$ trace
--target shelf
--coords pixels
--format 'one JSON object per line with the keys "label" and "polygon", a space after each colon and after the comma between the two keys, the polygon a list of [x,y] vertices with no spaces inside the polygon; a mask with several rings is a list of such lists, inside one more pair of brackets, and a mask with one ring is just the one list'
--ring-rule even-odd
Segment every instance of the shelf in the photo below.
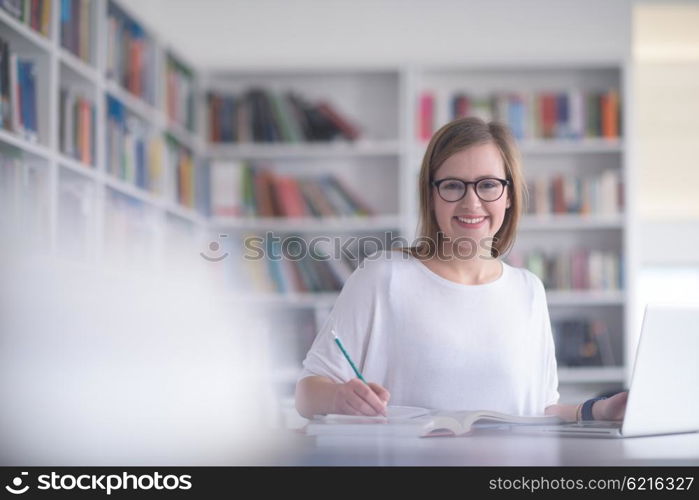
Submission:
{"label": "shelf", "polygon": [[59,57],[61,62],[78,74],[92,83],[98,82],[100,78],[99,72],[92,66],[82,60],[64,48],[59,48]]}
{"label": "shelf", "polygon": [[129,92],[112,80],[106,79],[105,89],[108,94],[120,101],[133,112],[142,118],[147,120],[152,124],[162,124],[162,116],[159,110],[150,104]]}
{"label": "shelf", "polygon": [[[46,164],[52,177],[49,187],[53,211],[59,210],[55,200],[63,181],[86,185],[97,198],[94,233],[95,261],[109,266],[107,246],[111,211],[130,203],[103,203],[102,195],[116,193],[139,201],[145,210],[126,210],[120,215],[130,226],[146,214],[149,224],[135,224],[147,233],[143,249],[155,257],[165,248],[171,227],[188,235],[206,231],[212,234],[237,231],[342,235],[381,233],[394,230],[410,232],[417,215],[418,193],[414,171],[427,144],[414,136],[417,96],[422,84],[440,83],[443,91],[474,85],[474,92],[498,90],[506,79],[524,90],[544,88],[619,88],[623,110],[629,99],[625,62],[587,64],[572,62],[558,68],[556,63],[532,65],[502,61],[481,67],[454,63],[443,68],[415,67],[372,68],[353,72],[328,68],[306,72],[290,67],[267,72],[263,70],[206,74],[206,84],[195,92],[197,118],[202,118],[205,92],[216,89],[236,91],[256,85],[282,88],[288,84],[310,99],[322,93],[340,109],[352,110],[353,119],[362,125],[368,138],[346,141],[287,143],[209,143],[202,131],[191,131],[168,116],[161,70],[154,73],[154,103],[132,94],[114,78],[107,76],[105,65],[107,31],[107,8],[100,6],[90,20],[94,35],[91,43],[103,49],[98,58],[85,62],[60,44],[60,19],[51,18],[53,35],[48,38],[0,10],[3,33],[19,54],[37,59],[39,101],[38,117],[43,144],[8,131],[0,130],[0,144],[6,144],[10,155]],[[400,211],[389,215],[312,217],[208,217],[178,204],[170,190],[155,193],[113,176],[106,169],[106,96],[116,98],[158,138],[168,135],[193,153],[194,160],[231,161],[258,160],[278,163],[282,171],[297,166],[324,173],[347,167],[360,167],[348,183],[358,185],[369,197],[385,202],[382,210]],[[544,174],[556,168],[570,175],[582,174],[588,165],[619,170],[625,179],[631,173],[626,139],[587,138],[582,140],[538,139],[517,141],[527,163],[540,163]],[[632,284],[634,271],[627,257],[630,214],[595,215],[559,214],[544,215],[526,214],[519,225],[526,238],[560,240],[562,249],[583,241],[606,246],[608,238],[622,241],[622,266]],[[86,165],[62,153],[58,141],[60,85],[70,84],[96,98],[95,166]],[[628,330],[627,292],[623,290],[550,290],[545,294],[554,316],[597,316],[610,323],[610,331]],[[304,293],[269,293],[244,290],[221,294],[218,299],[224,304],[274,315],[288,307],[294,318],[334,307],[340,292]],[[565,384],[622,383],[626,367],[560,367],[558,380]],[[297,379],[301,367],[283,365],[271,370],[271,379],[282,383]],[[50,213],[55,249],[61,214]],[[159,66],[167,48],[152,36]],[[613,342],[627,350],[628,332]],[[149,231],[158,224],[171,222],[163,231]],[[60,15],[60,2],[54,0],[52,15]],[[166,169],[163,180],[174,180],[171,170]],[[167,147],[160,153],[170,160]],[[117,241],[126,248],[130,241]],[[173,168],[165,161],[164,169]]]}
{"label": "shelf", "polygon": [[[619,139],[589,138],[578,140],[548,139],[534,140],[524,140],[518,141],[518,146],[522,154],[529,155],[580,154],[593,153],[621,153],[624,149],[624,145],[623,140]],[[427,142],[420,141],[416,143],[416,153],[423,157],[427,146]]]}
{"label": "shelf", "polygon": [[107,173],[104,177],[105,179],[105,184],[114,190],[147,203],[156,208],[166,208],[164,202],[157,194],[151,193],[143,189],[133,185],[125,181],[116,178]]}
{"label": "shelf", "polygon": [[248,305],[296,307],[301,308],[326,307],[332,307],[340,292],[304,293],[278,294],[272,293],[254,293],[244,294],[235,293],[224,296],[223,302]]}
{"label": "shelf", "polygon": [[58,157],[58,163],[65,168],[82,175],[89,177],[93,179],[98,179],[100,175],[93,166],[80,162],[64,154],[60,153]]}
{"label": "shelf", "polygon": [[521,220],[518,229],[527,231],[580,230],[615,229],[622,229],[624,224],[624,219],[622,214],[605,215],[591,215],[562,214],[558,215],[524,215]]}
{"label": "shelf", "polygon": [[0,22],[4,23],[17,32],[16,33],[34,45],[49,53],[52,51],[52,42],[47,38],[27,25],[19,21],[3,10],[0,10]]}
{"label": "shelf", "polygon": [[625,299],[625,295],[623,291],[617,290],[546,290],[547,301],[549,306],[597,306],[601,305],[616,306],[620,306],[624,305]]}
{"label": "shelf", "polygon": [[283,143],[260,144],[260,143],[222,145],[209,143],[207,153],[210,158],[217,159],[277,159],[300,158],[316,158],[329,157],[333,158],[354,157],[389,156],[398,156],[401,152],[399,141],[359,141],[352,143],[346,142],[314,143],[297,143],[293,144]]}
{"label": "shelf", "polygon": [[45,160],[50,160],[52,156],[50,149],[36,142],[30,141],[12,132],[2,129],[0,132],[0,141],[18,148],[26,152],[39,157]]}
{"label": "shelf", "polygon": [[624,382],[624,367],[559,367],[558,372],[558,378],[560,383],[619,383]]}
{"label": "shelf", "polygon": [[178,124],[168,120],[168,123],[164,132],[170,135],[182,145],[194,152],[198,150],[198,146],[194,134]]}
{"label": "shelf", "polygon": [[174,204],[165,204],[165,210],[169,213],[188,220],[195,223],[202,225],[206,225],[207,223],[206,219],[198,213],[192,209]]}
{"label": "shelf", "polygon": [[519,142],[520,150],[525,154],[545,154],[598,153],[618,153],[623,151],[623,141],[620,139],[587,138],[580,140],[564,140],[560,139],[540,140],[523,140]]}
{"label": "shelf", "polygon": [[379,216],[345,216],[317,218],[313,217],[298,217],[294,218],[276,217],[218,217],[212,218],[210,222],[212,227],[220,228],[283,231],[361,231],[383,230],[399,228],[402,222],[402,217],[395,215],[381,215]]}

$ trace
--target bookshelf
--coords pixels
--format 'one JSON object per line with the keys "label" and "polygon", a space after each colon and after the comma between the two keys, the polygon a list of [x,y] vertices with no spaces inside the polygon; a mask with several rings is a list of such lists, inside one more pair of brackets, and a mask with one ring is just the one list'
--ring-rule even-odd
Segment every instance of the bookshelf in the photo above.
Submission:
{"label": "bookshelf", "polygon": [[[611,352],[602,366],[587,366],[581,358],[579,366],[567,366],[559,361],[559,378],[563,400],[576,398],[581,390],[591,392],[627,381],[630,314],[629,288],[633,286],[634,274],[630,245],[633,221],[630,215],[628,142],[624,125],[628,123],[629,90],[626,64],[622,61],[585,62],[573,64],[552,61],[547,63],[511,63],[417,68],[410,79],[414,98],[408,103],[415,119],[411,139],[411,174],[416,178],[426,141],[424,114],[432,118],[431,129],[435,130],[459,112],[459,98],[469,100],[471,114],[497,118],[509,123],[518,138],[533,210],[523,215],[517,243],[506,259],[515,265],[529,268],[541,277],[547,287],[547,296],[554,333],[561,322],[574,320],[588,324],[595,319],[604,323]],[[568,123],[565,127],[546,128],[546,99],[566,99],[553,116]],[[563,191],[587,194],[576,206],[553,206]],[[570,278],[575,258],[583,259],[584,280]],[[569,322],[564,332],[559,332],[557,342],[566,343],[573,335]],[[602,116],[612,109],[618,122],[605,127]],[[594,111],[600,114],[594,131],[587,121]],[[614,194],[604,197],[600,187],[604,182]],[[591,276],[600,274],[610,279],[593,280]],[[616,109],[610,103],[613,98],[622,104]],[[542,193],[554,200],[542,202]],[[582,109],[579,121],[572,117]],[[578,182],[572,190],[568,183]],[[588,106],[599,104],[595,111]]]}
{"label": "bookshelf", "polygon": [[[207,215],[202,208],[206,200],[185,203],[177,195],[177,171],[173,172],[165,146],[169,135],[188,148],[193,162],[201,162],[201,142],[197,134],[194,109],[187,109],[172,118],[166,99],[176,102],[187,98],[182,92],[191,92],[190,101],[195,99],[198,71],[190,70],[191,89],[182,85],[160,86],[159,72],[166,72],[165,61],[177,60],[180,69],[188,67],[168,44],[151,33],[139,19],[116,1],[76,0],[39,0],[46,28],[41,33],[8,10],[0,9],[0,38],[9,45],[9,52],[33,65],[37,130],[33,133],[9,125],[0,129],[0,153],[5,164],[11,163],[18,172],[16,179],[40,178],[45,203],[37,204],[46,216],[30,216],[43,222],[31,233],[46,234],[44,252],[84,264],[101,264],[122,268],[131,259],[140,259],[156,268],[165,266],[162,251],[175,234],[187,234],[199,244],[206,233]],[[109,115],[116,106],[125,118],[118,132]],[[152,146],[152,157],[137,159],[135,155]],[[128,58],[144,54],[143,69]],[[145,49],[136,49],[142,38]],[[30,7],[30,0],[16,5]],[[129,71],[135,76],[129,80],[126,76]],[[171,95],[173,91],[182,94],[176,98]],[[34,212],[34,208],[27,206],[23,210]]]}
{"label": "bookshelf", "polygon": [[[634,281],[632,237],[628,127],[629,78],[625,61],[503,63],[468,65],[353,68],[239,69],[227,71],[202,71],[187,61],[117,1],[73,0],[69,2],[52,1],[47,36],[0,8],[0,36],[19,57],[34,62],[37,124],[35,135],[0,128],[3,188],[12,185],[13,196],[5,196],[18,220],[31,221],[36,247],[74,261],[122,266],[137,258],[161,267],[172,241],[187,242],[195,253],[218,241],[224,251],[233,251],[244,236],[265,233],[307,239],[338,235],[345,240],[370,237],[385,247],[387,234],[414,240],[417,223],[417,174],[426,142],[420,138],[421,97],[427,92],[433,95],[433,130],[450,119],[451,98],[458,93],[479,97],[505,93],[618,92],[623,117],[621,134],[615,137],[543,138],[531,133],[520,140],[527,180],[600,176],[611,170],[623,182],[624,210],[585,213],[526,213],[515,252],[546,250],[565,252],[582,247],[616,253],[623,275],[622,285],[612,289],[550,289],[547,293],[552,320],[597,318],[607,322],[614,355],[614,366],[560,367],[562,386],[603,386],[628,381],[629,360],[630,296]],[[372,215],[335,215],[287,217],[215,213],[215,184],[206,192],[215,166],[238,171],[247,166],[287,178],[336,176],[373,210]],[[291,90],[310,103],[325,101],[360,132],[354,140],[339,136],[327,141],[287,140],[273,142],[213,140],[208,95],[243,96],[254,88],[279,96]],[[232,264],[240,255],[240,248],[235,256],[211,267],[212,274],[222,281],[221,300],[257,310],[270,319],[266,334],[288,347],[275,353],[283,361],[274,379],[287,399],[304,353],[337,298],[338,290],[311,291],[289,288],[281,293],[268,278],[266,289],[230,287],[230,282],[241,282],[249,270]],[[131,75],[124,69],[125,33],[144,47],[139,57],[147,67]],[[92,133],[67,138],[66,108],[74,109]],[[270,270],[264,262],[248,280],[248,285]],[[68,16],[60,10],[66,4],[80,7]]]}
{"label": "bookshelf", "polygon": [[[352,118],[369,133],[356,142],[338,141],[327,143],[209,143],[207,153],[211,161],[229,162],[232,169],[242,161],[259,162],[272,165],[282,172],[329,171],[337,168],[365,193],[370,193],[364,173],[352,179],[350,169],[362,172],[362,166],[375,161],[369,182],[383,183],[397,192],[396,202],[373,217],[263,217],[259,216],[213,217],[210,221],[213,236],[223,233],[253,234],[264,231],[300,234],[308,238],[321,234],[354,236],[393,231],[411,242],[417,226],[417,175],[427,142],[419,138],[420,95],[427,91],[434,92],[434,130],[449,119],[449,97],[456,92],[485,96],[495,93],[549,93],[574,91],[600,95],[611,90],[617,91],[622,105],[617,112],[625,117],[628,92],[625,62],[606,61],[565,65],[555,60],[548,64],[505,63],[491,66],[411,67],[386,71],[240,71],[230,74],[209,75],[208,89],[234,93],[253,87],[282,92],[287,89],[336,102],[340,108],[357,112]],[[597,207],[584,213],[563,213],[549,209],[542,213],[524,214],[515,253],[544,248],[563,253],[579,248],[610,253],[625,270],[622,282],[614,286],[576,287],[548,287],[547,296],[553,325],[566,320],[601,320],[607,326],[613,359],[608,366],[559,366],[562,401],[568,400],[623,384],[627,376],[628,285],[634,281],[628,244],[631,222],[628,209],[616,205]],[[580,177],[592,187],[605,172],[613,172],[613,180],[621,185],[628,208],[628,143],[623,132],[600,138],[601,130],[579,137],[538,137],[534,133],[519,140],[527,180]],[[231,292],[227,299],[275,313],[269,335],[298,336],[302,345],[309,345],[308,330],[317,331],[334,304],[338,292],[275,291],[268,286],[264,290]],[[347,89],[371,84],[386,87],[378,92],[387,101],[372,111],[382,110],[386,117],[362,115],[362,103],[350,100]],[[275,379],[280,386],[286,384],[284,404],[293,408],[292,385],[306,350],[288,352]],[[371,133],[378,130],[390,130],[390,134]],[[389,117],[398,118],[398,123],[390,124]]]}

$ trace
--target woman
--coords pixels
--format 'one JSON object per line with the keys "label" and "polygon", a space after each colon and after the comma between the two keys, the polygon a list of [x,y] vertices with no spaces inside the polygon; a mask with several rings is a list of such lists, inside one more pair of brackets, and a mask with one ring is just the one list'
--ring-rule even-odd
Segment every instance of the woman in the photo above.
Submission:
{"label": "woman", "polygon": [[[475,118],[465,118],[450,122],[434,134],[427,148],[420,173],[420,238],[416,246],[400,251],[379,252],[366,258],[345,284],[330,315],[306,357],[296,391],[296,406],[300,414],[308,418],[315,414],[340,413],[359,415],[382,415],[389,400],[392,404],[444,409],[491,410],[518,415],[557,415],[568,422],[582,419],[617,420],[623,418],[627,393],[574,405],[560,405],[555,354],[544,288],[539,278],[527,270],[511,267],[499,259],[513,244],[524,201],[525,188],[518,151],[507,127]],[[338,335],[368,383],[358,380],[335,342],[331,330]]]}

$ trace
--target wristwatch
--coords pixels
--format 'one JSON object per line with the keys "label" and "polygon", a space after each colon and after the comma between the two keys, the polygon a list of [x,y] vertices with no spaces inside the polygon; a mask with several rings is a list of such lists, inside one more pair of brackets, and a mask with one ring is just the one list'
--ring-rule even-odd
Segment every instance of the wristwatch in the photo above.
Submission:
{"label": "wristwatch", "polygon": [[581,413],[581,421],[590,421],[594,419],[592,412],[592,408],[594,403],[601,400],[608,399],[605,397],[598,397],[587,400],[582,406]]}

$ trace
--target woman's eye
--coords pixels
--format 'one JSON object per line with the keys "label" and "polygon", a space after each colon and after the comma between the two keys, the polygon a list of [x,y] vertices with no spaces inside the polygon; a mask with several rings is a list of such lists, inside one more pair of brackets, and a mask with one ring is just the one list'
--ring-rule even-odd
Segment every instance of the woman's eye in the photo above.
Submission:
{"label": "woman's eye", "polygon": [[447,189],[461,189],[462,187],[461,183],[455,182],[448,182],[447,184],[446,182],[444,187]]}
{"label": "woman's eye", "polygon": [[497,183],[493,181],[488,181],[480,183],[482,189],[492,189],[496,187],[497,187]]}

